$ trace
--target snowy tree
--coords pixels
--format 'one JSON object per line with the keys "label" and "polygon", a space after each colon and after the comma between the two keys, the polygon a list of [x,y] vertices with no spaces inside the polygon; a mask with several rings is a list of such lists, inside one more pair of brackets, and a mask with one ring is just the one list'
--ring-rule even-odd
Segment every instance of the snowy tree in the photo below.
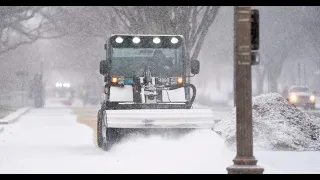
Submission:
{"label": "snowy tree", "polygon": [[[192,6],[194,7],[186,6],[124,6],[112,6],[111,7],[95,6],[90,7],[76,7],[78,8],[70,7],[66,8],[68,12],[68,16],[61,17],[66,20],[65,25],[71,28],[76,29],[81,32],[77,34],[77,37],[83,37],[76,41],[80,41],[86,37],[97,37],[104,38],[108,35],[115,33],[163,34],[180,34],[184,35],[188,52],[191,59],[196,59],[198,56],[207,33],[219,10],[219,7],[205,6]],[[70,19],[74,16],[78,16],[78,18],[72,20],[73,26],[69,26]]]}
{"label": "snowy tree", "polygon": [[214,21],[219,10],[219,7],[207,6],[144,6],[124,7],[120,7],[116,6],[112,7],[117,16],[115,17],[120,21],[122,26],[127,32],[149,34],[147,33],[164,34],[181,34],[185,37],[186,47],[189,54],[190,59],[197,59],[198,56],[205,38],[208,32],[209,28]]}
{"label": "snowy tree", "polygon": [[[118,7],[91,6],[87,7],[64,7],[63,12],[65,15],[60,16],[59,21],[73,33],[69,33],[68,37],[63,38],[63,46],[67,47],[68,51],[71,49],[80,53],[74,53],[78,55],[78,61],[82,61],[82,64],[86,64],[86,70],[94,72],[92,68],[96,69],[101,57],[103,44],[99,42],[104,42],[110,34],[115,33],[164,34],[183,34],[186,40],[187,50],[190,54],[191,59],[196,59],[199,53],[205,37],[218,12],[219,7],[161,7],[149,6],[141,7],[137,6],[131,7]],[[91,54],[91,60],[83,59],[84,52],[86,54]],[[99,48],[93,43],[88,42],[98,42]],[[132,13],[136,14],[135,17],[128,16]]]}
{"label": "snowy tree", "polygon": [[57,26],[57,22],[52,21],[51,17],[55,12],[55,8],[42,6],[1,6],[0,9],[0,54],[2,54],[14,50],[23,45],[27,44],[31,44],[40,39],[47,39],[60,37],[66,34]]}
{"label": "snowy tree", "polygon": [[264,80],[268,78],[269,82],[269,91],[274,92],[278,92],[278,81],[283,69],[283,65],[289,56],[298,56],[302,49],[304,42],[304,38],[306,31],[302,31],[303,26],[302,24],[308,17],[303,15],[302,11],[300,7],[262,7],[260,13],[261,13],[260,18],[260,39],[261,37],[260,43],[261,45],[259,50],[261,58],[261,65],[254,67],[254,71],[255,69],[258,90],[258,94],[262,94],[263,88]]}

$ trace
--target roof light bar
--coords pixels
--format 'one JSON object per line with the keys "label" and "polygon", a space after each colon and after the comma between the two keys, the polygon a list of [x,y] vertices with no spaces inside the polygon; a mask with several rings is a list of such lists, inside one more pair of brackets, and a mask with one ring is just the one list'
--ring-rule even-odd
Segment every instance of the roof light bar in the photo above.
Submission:
{"label": "roof light bar", "polygon": [[160,38],[156,37],[153,39],[153,41],[155,44],[159,44],[161,42]]}
{"label": "roof light bar", "polygon": [[175,37],[174,36],[171,40],[171,43],[174,44],[178,43],[179,40]]}
{"label": "roof light bar", "polygon": [[141,41],[139,37],[134,37],[132,41],[134,41],[132,42],[136,44],[139,43]]}
{"label": "roof light bar", "polygon": [[118,44],[119,42],[119,44],[123,42],[123,38],[119,37],[118,36],[115,40]]}

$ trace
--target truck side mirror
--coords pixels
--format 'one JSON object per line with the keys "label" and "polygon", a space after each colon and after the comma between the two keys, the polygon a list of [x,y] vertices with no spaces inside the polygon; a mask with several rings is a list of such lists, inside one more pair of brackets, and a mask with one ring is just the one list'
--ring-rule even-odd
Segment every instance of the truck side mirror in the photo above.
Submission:
{"label": "truck side mirror", "polygon": [[104,60],[103,60],[101,61],[100,62],[100,74],[102,75],[106,75],[108,71],[109,67],[108,61]]}
{"label": "truck side mirror", "polygon": [[260,57],[259,52],[253,51],[251,53],[251,59],[252,57],[251,61],[251,65],[259,65],[260,63]]}
{"label": "truck side mirror", "polygon": [[191,73],[194,74],[198,74],[200,70],[200,62],[197,60],[191,60]]}

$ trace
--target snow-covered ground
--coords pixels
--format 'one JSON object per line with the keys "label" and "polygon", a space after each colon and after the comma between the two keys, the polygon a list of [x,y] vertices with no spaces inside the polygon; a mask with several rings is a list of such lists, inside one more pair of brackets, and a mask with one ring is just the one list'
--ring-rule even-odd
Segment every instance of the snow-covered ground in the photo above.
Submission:
{"label": "snow-covered ground", "polygon": [[94,105],[83,105],[83,103],[81,99],[77,98],[75,98],[75,99],[71,105],[69,106],[63,103],[65,100],[66,102],[66,98],[47,98],[45,103],[45,107],[50,108],[77,108],[82,107],[80,108],[85,107],[100,107],[100,104]]}
{"label": "snow-covered ground", "polygon": [[[40,109],[33,109],[23,116],[14,124],[6,125],[5,130],[0,135],[0,173],[221,173],[225,175],[227,166],[232,165],[232,160],[235,156],[235,153],[227,149],[222,138],[214,132],[210,130],[195,131],[178,139],[166,139],[155,135],[150,137],[142,136],[134,136],[124,139],[109,152],[105,152],[94,146],[92,130],[88,127],[82,124],[76,123],[76,116],[71,114],[71,110],[64,108],[55,108],[54,104],[50,104],[50,108]],[[255,155],[258,160],[258,164],[266,169],[264,173],[320,173],[320,152],[263,152],[255,151]],[[218,117],[223,119],[231,113],[228,109],[218,108],[215,111]],[[201,108],[198,104],[195,108]]]}
{"label": "snow-covered ground", "polygon": [[234,153],[227,150],[224,146],[223,140],[213,132],[209,130],[196,132],[185,136],[180,139],[169,140],[161,138],[157,136],[151,137],[139,137],[135,139],[128,139],[124,140],[113,148],[110,152],[103,152],[94,145],[92,138],[92,130],[86,126],[76,122],[76,117],[70,113],[70,110],[49,108],[51,109],[34,109],[24,116],[17,122],[9,126],[0,135],[0,173],[226,173],[225,168],[232,163]]}
{"label": "snow-covered ground", "polygon": [[291,151],[255,151],[255,156],[258,160],[258,163],[261,162],[270,166],[276,169],[281,173],[288,174],[320,174],[320,152],[318,151],[295,152]]}

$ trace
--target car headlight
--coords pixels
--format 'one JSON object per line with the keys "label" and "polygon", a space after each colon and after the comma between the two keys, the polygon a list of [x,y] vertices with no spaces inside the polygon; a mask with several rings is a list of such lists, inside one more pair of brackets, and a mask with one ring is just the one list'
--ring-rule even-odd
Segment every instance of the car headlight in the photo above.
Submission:
{"label": "car headlight", "polygon": [[311,95],[313,96],[310,96],[310,99],[313,103],[315,100],[315,96]]}
{"label": "car headlight", "polygon": [[56,88],[61,87],[63,86],[62,83],[57,82],[55,85],[55,87],[58,87]]}
{"label": "car headlight", "polygon": [[297,100],[297,96],[294,94],[290,96],[290,101],[296,102]]}
{"label": "car headlight", "polygon": [[70,83],[63,83],[63,85],[62,86],[66,88],[69,88],[71,86]]}

